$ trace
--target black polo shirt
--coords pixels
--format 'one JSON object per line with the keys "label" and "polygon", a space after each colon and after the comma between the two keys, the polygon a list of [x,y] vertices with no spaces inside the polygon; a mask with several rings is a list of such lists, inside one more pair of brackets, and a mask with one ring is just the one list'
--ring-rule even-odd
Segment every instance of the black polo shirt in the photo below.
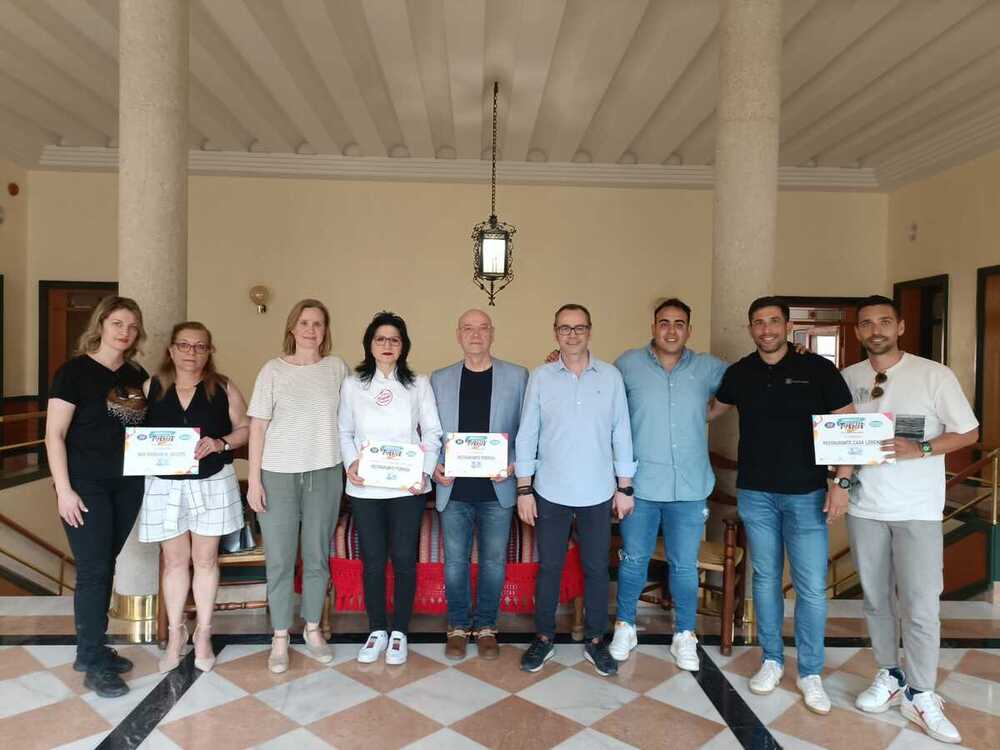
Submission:
{"label": "black polo shirt", "polygon": [[739,410],[740,437],[739,442],[737,488],[786,494],[799,494],[826,488],[827,467],[815,465],[811,415],[830,413],[851,404],[852,398],[846,383],[831,361],[812,353],[798,354],[790,346],[787,355],[775,365],[768,365],[755,351],[727,369],[716,397],[720,402],[737,406]]}

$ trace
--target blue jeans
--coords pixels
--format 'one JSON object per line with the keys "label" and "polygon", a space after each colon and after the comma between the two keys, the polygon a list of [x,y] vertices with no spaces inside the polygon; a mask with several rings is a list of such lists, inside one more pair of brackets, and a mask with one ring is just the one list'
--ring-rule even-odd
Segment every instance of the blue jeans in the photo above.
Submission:
{"label": "blue jeans", "polygon": [[698,590],[698,575],[697,562],[707,511],[706,500],[661,502],[635,498],[635,510],[620,522],[620,531],[623,542],[618,576],[617,607],[616,619],[635,625],[637,601],[648,576],[648,563],[656,544],[656,539],[662,526],[669,571],[669,586],[674,601],[677,632],[695,631]]}
{"label": "blue jeans", "polygon": [[[482,628],[495,628],[505,577],[508,539],[514,507],[504,508],[497,501],[467,502],[451,500],[440,514],[444,538],[445,578],[449,628],[477,629]],[[474,527],[478,534],[478,561],[479,569],[477,599],[474,618],[471,609],[470,559],[472,548]]]}
{"label": "blue jeans", "polygon": [[763,659],[784,663],[782,631],[784,608],[782,585],[785,552],[787,552],[795,593],[795,635],[799,676],[820,675],[824,664],[824,638],[827,609],[826,589],[828,548],[828,529],[824,511],[825,489],[803,494],[781,494],[739,489],[738,494],[739,514],[747,531],[753,574],[753,594],[759,641],[763,651]]}

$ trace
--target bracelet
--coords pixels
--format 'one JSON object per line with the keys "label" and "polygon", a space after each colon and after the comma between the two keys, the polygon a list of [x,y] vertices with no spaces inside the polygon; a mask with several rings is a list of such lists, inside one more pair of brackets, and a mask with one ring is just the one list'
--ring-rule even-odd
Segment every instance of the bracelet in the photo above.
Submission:
{"label": "bracelet", "polygon": [[525,486],[523,487],[517,487],[517,496],[523,496],[532,495],[534,494],[532,486]]}

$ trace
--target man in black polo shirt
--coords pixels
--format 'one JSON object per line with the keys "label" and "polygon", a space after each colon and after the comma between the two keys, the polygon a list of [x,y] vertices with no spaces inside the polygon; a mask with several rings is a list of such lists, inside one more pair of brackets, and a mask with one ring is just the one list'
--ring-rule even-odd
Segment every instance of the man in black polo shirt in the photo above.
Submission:
{"label": "man in black polo shirt", "polygon": [[782,585],[784,558],[787,551],[795,593],[795,631],[799,676],[797,684],[808,709],[821,714],[830,713],[830,702],[819,678],[823,668],[828,544],[827,525],[846,512],[852,467],[837,467],[838,481],[827,489],[827,467],[815,464],[811,414],[853,412],[851,393],[833,363],[813,353],[795,353],[786,340],[791,331],[788,306],[775,296],[756,299],[749,308],[749,332],[758,349],[727,369],[716,397],[716,414],[735,405],[739,411],[740,432],[737,481],[739,513],[748,533],[753,571],[753,594],[762,653],[762,667],[749,682],[752,693],[769,694],[777,687],[783,675],[782,627],[784,615]]}

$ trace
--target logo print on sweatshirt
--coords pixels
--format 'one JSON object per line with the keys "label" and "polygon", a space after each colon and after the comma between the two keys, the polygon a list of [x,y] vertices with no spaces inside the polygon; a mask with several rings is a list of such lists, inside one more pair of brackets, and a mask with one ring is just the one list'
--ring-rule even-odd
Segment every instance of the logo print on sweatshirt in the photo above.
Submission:
{"label": "logo print on sweatshirt", "polygon": [[393,401],[393,394],[391,390],[384,388],[375,396],[375,403],[380,406],[387,406]]}

